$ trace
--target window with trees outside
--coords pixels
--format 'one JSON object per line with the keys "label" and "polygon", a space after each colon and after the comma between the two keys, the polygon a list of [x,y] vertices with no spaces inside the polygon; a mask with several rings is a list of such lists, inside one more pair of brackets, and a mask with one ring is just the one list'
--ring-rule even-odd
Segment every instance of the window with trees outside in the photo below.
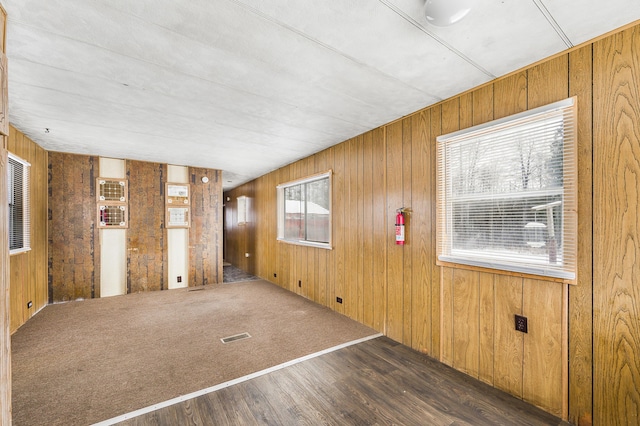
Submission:
{"label": "window with trees outside", "polygon": [[291,182],[285,183],[277,186],[278,220],[278,240],[298,244],[326,248],[331,248],[331,171]]}
{"label": "window with trees outside", "polygon": [[576,280],[577,223],[575,97],[556,103],[437,138],[438,176],[437,236],[439,261],[558,278],[569,281]]}
{"label": "window with trees outside", "polygon": [[9,153],[8,158],[8,197],[9,219],[9,246],[11,254],[17,253],[30,250],[30,212],[29,189],[29,176],[30,164],[20,158]]}

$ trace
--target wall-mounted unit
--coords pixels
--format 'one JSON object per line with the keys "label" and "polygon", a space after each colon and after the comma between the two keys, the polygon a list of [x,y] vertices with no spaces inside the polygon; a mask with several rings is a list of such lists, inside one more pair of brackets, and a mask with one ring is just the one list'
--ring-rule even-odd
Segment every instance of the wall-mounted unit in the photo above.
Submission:
{"label": "wall-mounted unit", "polygon": [[99,177],[96,181],[97,215],[98,228],[128,228],[128,185],[126,180]]}
{"label": "wall-mounted unit", "polygon": [[166,183],[165,209],[166,213],[166,228],[190,228],[190,188],[189,184],[181,183]]}

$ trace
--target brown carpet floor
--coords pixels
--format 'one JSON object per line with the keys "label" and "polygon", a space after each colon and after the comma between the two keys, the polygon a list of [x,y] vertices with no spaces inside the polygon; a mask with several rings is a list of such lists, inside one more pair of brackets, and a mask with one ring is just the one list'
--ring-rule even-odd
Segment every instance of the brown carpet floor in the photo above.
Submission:
{"label": "brown carpet floor", "polygon": [[[265,281],[239,282],[233,285],[212,285],[195,292],[185,289],[127,295],[47,306],[12,336],[13,402],[13,425],[84,425],[107,419],[258,371],[337,345],[374,334],[369,328]],[[247,331],[251,338],[223,345],[219,339]]]}

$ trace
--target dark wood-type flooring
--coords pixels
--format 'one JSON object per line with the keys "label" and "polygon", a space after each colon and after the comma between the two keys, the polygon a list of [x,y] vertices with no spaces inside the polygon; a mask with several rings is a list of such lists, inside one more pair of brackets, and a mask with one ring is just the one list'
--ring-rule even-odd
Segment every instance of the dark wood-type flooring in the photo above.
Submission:
{"label": "dark wood-type flooring", "polygon": [[366,425],[381,424],[418,425],[550,425],[568,424],[559,419],[520,400],[467,376],[385,337],[382,337],[338,350],[227,388],[146,414],[126,421],[122,425],[228,425],[251,424],[286,425]]}

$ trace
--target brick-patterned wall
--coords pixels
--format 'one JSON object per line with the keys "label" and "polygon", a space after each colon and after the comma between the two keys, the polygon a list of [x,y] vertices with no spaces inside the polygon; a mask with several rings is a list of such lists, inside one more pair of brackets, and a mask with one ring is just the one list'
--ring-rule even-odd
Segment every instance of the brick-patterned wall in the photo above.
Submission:
{"label": "brick-patterned wall", "polygon": [[[192,222],[189,234],[189,277],[190,285],[203,285],[222,282],[222,249],[223,245],[222,228],[222,171],[199,168],[190,168],[190,181],[192,194],[191,199],[191,208]],[[201,182],[204,175],[210,180],[206,183]]]}
{"label": "brick-patterned wall", "polygon": [[98,167],[98,158],[93,156],[73,155],[54,152],[49,152],[49,221],[49,303],[84,298],[99,297],[100,285],[99,280],[100,276],[99,271],[100,264],[98,230],[96,224],[96,207],[95,180]]}
{"label": "brick-patterned wall", "polygon": [[127,174],[129,193],[129,219],[127,261],[127,292],[132,293],[153,290],[162,290],[166,288],[167,279],[166,256],[167,258],[165,227],[165,203],[164,196],[167,171],[167,166],[163,164],[135,161],[127,161]]}

